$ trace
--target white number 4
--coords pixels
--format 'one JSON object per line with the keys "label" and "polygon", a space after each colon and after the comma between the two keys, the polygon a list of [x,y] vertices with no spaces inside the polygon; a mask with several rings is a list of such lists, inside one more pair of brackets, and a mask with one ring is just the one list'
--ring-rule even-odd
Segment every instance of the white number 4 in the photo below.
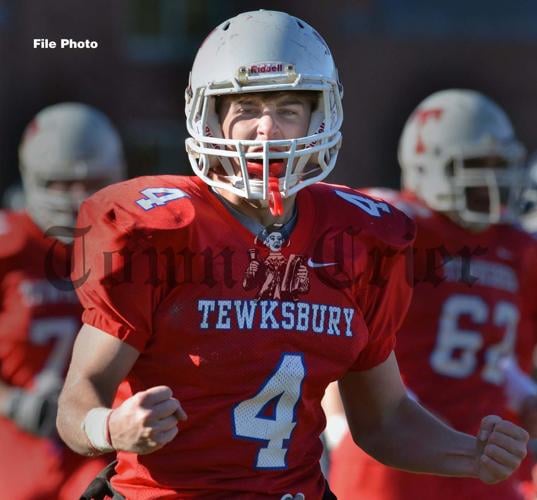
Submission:
{"label": "white number 4", "polygon": [[185,197],[188,197],[188,194],[177,188],[146,188],[140,192],[146,197],[135,201],[140,207],[147,211],[152,209],[157,206],[161,206],[171,201]]}
{"label": "white number 4", "polygon": [[[266,442],[266,446],[259,449],[255,464],[258,469],[281,469],[286,467],[286,458],[287,448],[283,443],[290,438],[293,430],[296,425],[296,407],[301,395],[302,382],[305,375],[305,369],[302,354],[283,354],[274,372],[269,376],[255,396],[236,405],[233,410],[232,415],[234,434],[238,437]],[[270,417],[263,414],[270,413]],[[272,411],[268,413],[270,407]]]}
{"label": "white number 4", "polygon": [[383,213],[390,213],[390,209],[388,205],[384,202],[380,202],[366,197],[361,196],[357,194],[352,194],[337,190],[336,189],[335,193],[346,201],[356,206],[364,211],[371,216],[376,217],[381,217]]}

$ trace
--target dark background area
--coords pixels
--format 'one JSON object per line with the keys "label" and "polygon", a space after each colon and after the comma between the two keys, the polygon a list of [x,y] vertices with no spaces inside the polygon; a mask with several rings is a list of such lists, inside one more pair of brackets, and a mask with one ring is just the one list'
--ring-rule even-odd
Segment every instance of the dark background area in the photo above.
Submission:
{"label": "dark background area", "polygon": [[[261,8],[283,10],[309,22],[323,35],[333,52],[345,90],[344,107],[343,146],[338,164],[328,180],[359,186],[384,185],[398,187],[399,173],[396,157],[397,142],[405,120],[419,101],[434,91],[448,87],[474,88],[490,96],[509,112],[520,138],[532,152],[537,146],[537,2],[512,0],[452,0],[440,3],[423,0],[338,0],[311,2],[300,1],[138,0],[94,1],[73,0],[0,0],[0,197],[7,187],[18,181],[17,148],[24,127],[41,108],[60,101],[79,101],[94,105],[109,115],[120,131],[126,146],[130,177],[150,173],[191,173],[184,149],[184,90],[197,46],[215,25],[239,12]],[[33,49],[33,38],[47,38],[59,42],[61,38],[98,41],[98,49]]]}

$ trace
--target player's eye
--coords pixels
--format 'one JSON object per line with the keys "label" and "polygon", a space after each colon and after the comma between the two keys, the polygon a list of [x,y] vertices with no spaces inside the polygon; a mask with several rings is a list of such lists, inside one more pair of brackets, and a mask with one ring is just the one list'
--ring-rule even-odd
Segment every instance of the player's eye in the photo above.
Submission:
{"label": "player's eye", "polygon": [[299,115],[298,114],[296,111],[292,110],[283,110],[279,113],[282,114],[283,116],[287,116],[292,117]]}
{"label": "player's eye", "polygon": [[303,107],[299,105],[287,105],[279,108],[278,109],[278,114],[284,118],[293,119],[300,117],[303,113]]}
{"label": "player's eye", "polygon": [[236,109],[236,113],[239,115],[253,115],[259,113],[260,110],[259,106],[258,106],[253,103],[243,103],[238,105]]}

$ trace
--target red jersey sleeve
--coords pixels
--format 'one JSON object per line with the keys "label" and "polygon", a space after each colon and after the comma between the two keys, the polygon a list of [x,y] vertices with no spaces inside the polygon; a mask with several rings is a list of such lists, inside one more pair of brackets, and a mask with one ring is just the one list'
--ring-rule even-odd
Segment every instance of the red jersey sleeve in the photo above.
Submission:
{"label": "red jersey sleeve", "polygon": [[[83,322],[100,329],[128,343],[141,352],[153,334],[152,319],[155,311],[165,295],[167,278],[166,260],[158,258],[160,250],[159,243],[164,232],[168,241],[180,241],[182,232],[192,219],[193,209],[187,195],[173,200],[169,203],[155,206],[153,211],[136,206],[136,201],[144,198],[140,193],[148,188],[177,189],[162,178],[140,178],[106,188],[84,202],[80,210],[77,225],[80,234],[75,238],[73,271],[71,277],[84,310],[82,318]],[[171,231],[175,237],[170,238]]]}
{"label": "red jersey sleeve", "polygon": [[389,230],[390,234],[378,237],[370,244],[368,253],[370,258],[369,271],[361,278],[357,291],[357,299],[369,332],[368,344],[360,353],[351,369],[356,371],[369,369],[385,361],[394,348],[396,341],[396,334],[405,318],[412,296],[413,264],[412,245],[415,238],[416,230],[414,222],[394,207],[390,207],[390,212],[383,227],[383,231]]}

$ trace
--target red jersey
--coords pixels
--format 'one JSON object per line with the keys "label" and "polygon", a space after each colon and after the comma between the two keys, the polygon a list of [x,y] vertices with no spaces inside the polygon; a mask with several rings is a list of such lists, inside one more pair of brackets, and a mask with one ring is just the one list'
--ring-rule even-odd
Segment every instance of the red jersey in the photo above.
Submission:
{"label": "red jersey", "polygon": [[[510,225],[495,225],[482,232],[472,232],[461,227],[442,214],[432,211],[410,194],[377,189],[370,192],[395,204],[413,218],[417,225],[417,235],[414,247],[414,295],[406,318],[397,336],[396,354],[404,382],[416,396],[419,402],[456,429],[476,435],[482,417],[491,414],[508,415],[502,386],[503,378],[498,365],[499,358],[513,352],[517,354],[522,365],[527,366],[532,350],[536,330],[534,289],[537,284],[537,256],[535,240],[522,231]],[[349,437],[334,454],[332,490],[343,498],[358,498],[384,500],[415,499],[418,491],[421,499],[451,499],[456,490],[459,498],[508,500],[518,498],[513,479],[494,486],[487,486],[476,480],[418,476],[389,469],[374,461],[352,445]]]}
{"label": "red jersey", "polygon": [[127,342],[141,353],[126,381],[127,396],[156,385],[169,385],[188,415],[175,440],[148,456],[121,452],[113,487],[129,498],[278,498],[286,493],[304,493],[307,498],[321,498],[325,483],[318,463],[323,448],[318,437],[326,423],[320,403],[326,386],[350,370],[367,370],[384,361],[393,349],[394,335],[406,311],[412,293],[406,258],[415,233],[412,221],[396,209],[347,188],[320,183],[301,190],[297,196],[298,221],[288,240],[275,231],[262,241],[240,224],[200,179],[169,176],[139,178],[108,187],[82,204],[78,225],[88,233],[75,244],[74,281],[88,273],[77,291],[84,307],[83,321]]}
{"label": "red jersey", "polygon": [[[69,281],[70,262],[69,249],[55,239],[47,238],[25,213],[0,212],[0,379],[9,385],[31,390],[54,379],[61,382],[68,363],[74,338],[80,326],[81,307]],[[33,498],[38,493],[40,499],[67,499],[80,495],[92,478],[105,464],[102,459],[90,461],[71,452],[56,438],[48,439],[31,435],[21,430],[10,420],[0,416],[0,490],[3,496],[11,498]],[[88,467],[87,473],[80,475],[74,490],[61,491],[76,471]]]}

